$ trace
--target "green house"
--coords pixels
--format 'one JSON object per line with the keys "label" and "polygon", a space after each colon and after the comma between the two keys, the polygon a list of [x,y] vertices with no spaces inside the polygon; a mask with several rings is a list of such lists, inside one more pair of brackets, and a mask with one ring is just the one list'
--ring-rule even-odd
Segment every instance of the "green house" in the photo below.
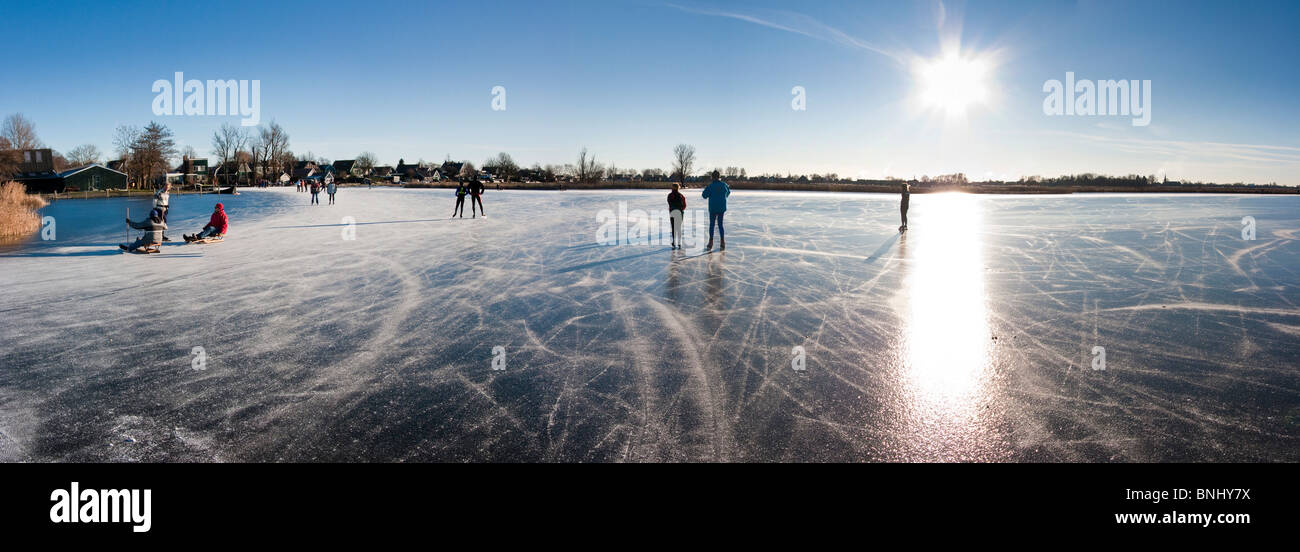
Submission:
{"label": "green house", "polygon": [[63,191],[78,191],[116,189],[125,189],[127,185],[127,177],[125,173],[110,169],[102,165],[93,164],[59,173]]}
{"label": "green house", "polygon": [[127,184],[127,174],[97,164],[85,166],[57,173],[51,171],[43,173],[31,173],[14,178],[24,185],[29,193],[42,193],[82,191],[112,189],[124,189]]}

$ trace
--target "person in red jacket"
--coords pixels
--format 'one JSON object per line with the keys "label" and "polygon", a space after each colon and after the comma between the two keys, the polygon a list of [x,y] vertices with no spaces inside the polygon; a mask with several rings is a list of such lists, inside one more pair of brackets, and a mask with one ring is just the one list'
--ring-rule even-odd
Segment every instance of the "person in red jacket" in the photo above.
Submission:
{"label": "person in red jacket", "polygon": [[205,238],[214,236],[219,237],[224,236],[228,228],[228,219],[222,203],[217,203],[211,216],[203,231],[194,235],[183,235],[184,239],[188,242],[196,241]]}

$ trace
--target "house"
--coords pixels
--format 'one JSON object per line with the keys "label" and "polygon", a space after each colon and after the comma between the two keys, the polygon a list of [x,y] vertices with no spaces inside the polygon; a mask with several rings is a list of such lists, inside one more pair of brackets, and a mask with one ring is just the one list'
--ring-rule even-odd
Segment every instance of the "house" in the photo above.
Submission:
{"label": "house", "polygon": [[[92,164],[60,172],[32,170],[21,172],[13,179],[23,184],[29,193],[43,193],[115,189],[125,189],[127,185],[127,177],[125,173],[96,164]],[[40,158],[47,159],[49,154],[42,153]],[[27,169],[38,169],[36,165],[29,165]],[[34,154],[32,163],[38,163]]]}
{"label": "house", "polygon": [[17,170],[14,175],[14,180],[29,180],[57,178],[58,174],[52,150],[47,148],[21,150]]}
{"label": "house", "polygon": [[360,169],[356,169],[355,160],[337,160],[333,163],[337,176],[343,179],[355,176],[366,176],[358,173]]}
{"label": "house", "polygon": [[387,178],[391,176],[393,172],[393,167],[389,166],[378,166],[371,169],[371,176],[381,178]]}
{"label": "house", "polygon": [[127,185],[127,175],[122,172],[110,169],[102,165],[92,164],[58,173],[62,183],[63,190],[76,191],[115,189],[125,189]]}
{"label": "house", "polygon": [[399,159],[399,162],[395,168],[393,172],[399,175],[405,176],[407,174],[412,171],[420,169],[420,166],[417,164],[406,164],[403,159]]}
{"label": "house", "polygon": [[292,175],[292,180],[301,180],[305,182],[318,181],[324,184],[335,180],[336,169],[331,165],[321,165],[313,163],[309,165],[303,165],[299,168],[295,169]]}
{"label": "house", "polygon": [[304,179],[309,183],[313,181],[319,181],[321,185],[327,186],[335,181],[335,172],[333,167],[329,165],[325,165],[311,171],[309,175]]}
{"label": "house", "polygon": [[464,164],[460,162],[446,161],[440,166],[440,173],[449,179],[457,179]]}
{"label": "house", "polygon": [[229,161],[218,165],[209,171],[213,182],[224,186],[231,185],[248,184],[252,174],[250,169],[248,163],[239,161]]}
{"label": "house", "polygon": [[167,181],[172,184],[187,187],[193,186],[197,188],[206,185],[209,181],[209,173],[208,160],[205,158],[193,158],[183,157],[180,165],[167,174]]}

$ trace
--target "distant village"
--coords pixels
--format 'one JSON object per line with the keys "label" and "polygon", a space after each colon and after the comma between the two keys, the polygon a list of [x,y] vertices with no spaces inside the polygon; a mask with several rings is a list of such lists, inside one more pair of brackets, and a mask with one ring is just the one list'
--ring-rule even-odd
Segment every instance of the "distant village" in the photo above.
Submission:
{"label": "distant village", "polygon": [[707,182],[709,172],[716,169],[733,188],[747,189],[882,192],[897,192],[904,183],[911,185],[914,192],[955,191],[981,193],[1170,192],[1298,193],[1298,187],[1247,183],[1222,184],[1172,181],[1160,175],[1108,176],[1088,173],[1047,178],[1032,176],[1013,181],[971,181],[963,174],[878,179],[842,178],[835,173],[806,175],[780,174],[749,175],[743,167],[698,168],[693,145],[679,144],[664,156],[672,161],[670,170],[651,168],[638,171],[599,163],[584,147],[573,164],[520,166],[504,151],[475,166],[471,161],[453,161],[449,155],[441,163],[400,159],[393,165],[380,164],[372,152],[362,152],[353,159],[330,160],[310,154],[296,155],[289,149],[289,134],[275,122],[251,129],[224,123],[212,136],[210,157],[199,157],[192,146],[178,148],[168,127],[151,121],[146,127],[119,126],[114,139],[115,155],[106,161],[96,146],[87,144],[70,149],[66,155],[44,145],[36,135],[34,124],[21,114],[12,114],[0,124],[0,182],[17,181],[30,193],[46,194],[106,190],[152,189],[169,182],[178,191],[228,191],[236,187],[292,186],[301,183],[439,187],[470,179],[511,188],[633,188],[660,187],[674,181],[685,186]]}

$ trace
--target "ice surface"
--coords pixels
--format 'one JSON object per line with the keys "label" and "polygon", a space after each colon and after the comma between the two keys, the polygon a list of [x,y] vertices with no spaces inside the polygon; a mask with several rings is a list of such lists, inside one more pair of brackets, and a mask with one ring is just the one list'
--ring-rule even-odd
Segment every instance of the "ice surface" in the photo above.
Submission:
{"label": "ice surface", "polygon": [[[215,201],[225,202],[233,226],[220,245],[166,244],[161,255],[120,255],[125,207],[137,218],[149,208],[143,200],[64,200],[44,209],[57,220],[58,239],[0,249],[0,459],[47,461],[877,461],[1300,461],[1300,197],[1186,196],[1015,196],[913,195],[909,233],[898,235],[897,196],[735,191],[730,202],[727,251],[701,255],[653,245],[596,245],[597,212],[625,200],[631,208],[661,209],[666,192],[487,192],[488,219],[450,219],[451,190],[344,189],[335,205],[308,206],[308,194],[261,189],[231,196],[175,196],[169,236],[198,231]],[[1256,218],[1257,240],[1241,239],[1243,216]],[[205,348],[206,370],[192,369],[193,347]],[[354,216],[356,240],[343,240],[341,221]],[[791,369],[795,346],[804,347],[806,370]],[[1093,370],[1094,347],[1105,347],[1106,370]],[[505,350],[505,370],[493,370],[494,346]],[[704,205],[691,189],[691,208]]]}

